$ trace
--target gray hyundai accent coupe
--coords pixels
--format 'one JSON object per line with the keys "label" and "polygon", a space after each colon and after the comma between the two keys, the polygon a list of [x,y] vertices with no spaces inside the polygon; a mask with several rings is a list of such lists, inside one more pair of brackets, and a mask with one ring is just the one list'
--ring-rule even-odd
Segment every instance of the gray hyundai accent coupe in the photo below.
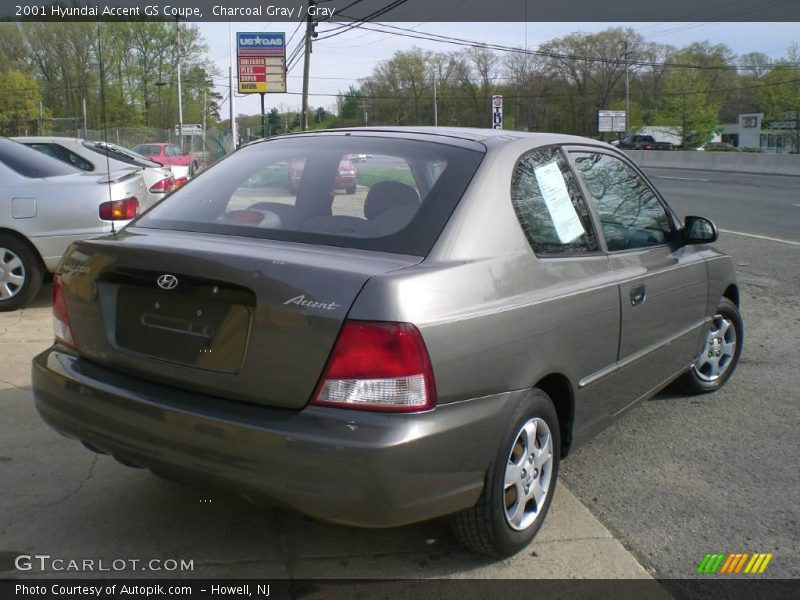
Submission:
{"label": "gray hyundai accent coupe", "polygon": [[[54,281],[55,344],[33,361],[33,391],[38,411],[52,428],[128,465],[146,467],[165,477],[214,484],[288,506],[321,520],[366,527],[391,527],[451,514],[455,536],[476,552],[508,557],[528,544],[541,526],[553,497],[560,459],[635,403],[677,380],[688,394],[715,391],[732,375],[742,349],[743,329],[732,260],[709,245],[718,238],[714,224],[701,217],[677,218],[641,171],[612,146],[580,137],[471,129],[397,128],[324,131],[282,137],[246,145],[113,235],[72,244]],[[335,193],[340,162],[358,155],[356,194]]]}

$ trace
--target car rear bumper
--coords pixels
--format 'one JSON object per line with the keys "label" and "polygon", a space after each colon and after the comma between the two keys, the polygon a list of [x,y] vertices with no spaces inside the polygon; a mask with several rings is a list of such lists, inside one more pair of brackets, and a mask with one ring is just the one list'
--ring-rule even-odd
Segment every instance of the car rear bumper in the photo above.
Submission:
{"label": "car rear bumper", "polygon": [[433,518],[474,505],[482,489],[485,473],[494,456],[515,404],[524,392],[507,393],[440,406],[426,413],[408,414],[373,413],[313,406],[297,411],[260,406],[189,393],[111,371],[54,347],[35,357],[32,367],[33,397],[43,419],[58,432],[133,463],[179,479],[221,485],[252,498],[265,498],[323,520],[365,527],[390,527]]}

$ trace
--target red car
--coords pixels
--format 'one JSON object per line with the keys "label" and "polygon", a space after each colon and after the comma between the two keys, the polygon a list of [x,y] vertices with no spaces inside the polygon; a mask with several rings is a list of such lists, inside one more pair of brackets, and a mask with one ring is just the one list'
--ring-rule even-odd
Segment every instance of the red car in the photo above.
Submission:
{"label": "red car", "polygon": [[196,157],[180,148],[179,146],[168,143],[144,143],[136,146],[131,150],[163,165],[188,167],[189,171],[189,177],[193,177],[199,167],[199,164]]}
{"label": "red car", "polygon": [[[356,190],[357,173],[354,165],[349,156],[344,156],[340,161],[334,183],[333,190],[343,190],[348,194],[354,194]],[[290,160],[288,167],[288,185],[290,193],[295,194],[298,192],[305,165],[305,159],[300,160]]]}

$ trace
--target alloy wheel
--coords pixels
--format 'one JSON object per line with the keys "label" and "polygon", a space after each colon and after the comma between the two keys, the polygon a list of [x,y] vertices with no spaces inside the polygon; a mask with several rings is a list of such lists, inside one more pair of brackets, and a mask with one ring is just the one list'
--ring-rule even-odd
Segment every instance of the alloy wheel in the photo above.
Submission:
{"label": "alloy wheel", "polygon": [[6,248],[0,247],[0,300],[7,300],[17,295],[22,289],[25,283],[26,277],[25,267],[20,257],[10,250]]}
{"label": "alloy wheel", "polygon": [[733,323],[721,314],[716,314],[700,354],[692,365],[697,377],[706,382],[714,382],[724,375],[734,362],[737,342],[736,328]]}
{"label": "alloy wheel", "polygon": [[546,422],[539,418],[532,418],[523,425],[516,435],[508,456],[504,479],[504,503],[506,520],[510,527],[519,531],[529,528],[543,511],[551,481],[553,462],[553,443],[550,430]]}

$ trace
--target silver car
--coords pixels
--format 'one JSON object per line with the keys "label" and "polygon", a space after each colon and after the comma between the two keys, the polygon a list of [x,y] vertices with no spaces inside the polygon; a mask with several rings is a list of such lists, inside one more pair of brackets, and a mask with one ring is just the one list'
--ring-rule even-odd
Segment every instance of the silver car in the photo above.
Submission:
{"label": "silver car", "polygon": [[142,211],[155,204],[176,187],[175,177],[171,169],[116,144],[75,138],[52,136],[36,136],[34,137],[17,137],[12,139],[69,164],[83,171],[98,173],[105,173],[132,168],[140,169],[146,189],[141,208]]}
{"label": "silver car", "polygon": [[[732,260],[710,245],[718,237],[713,223],[701,217],[676,218],[654,186],[628,158],[612,146],[580,137],[469,129],[340,129],[275,138],[243,147],[130,224],[120,235],[75,243],[66,255],[54,283],[55,344],[33,361],[33,392],[39,412],[54,429],[126,464],[146,467],[166,477],[217,483],[250,497],[265,497],[322,520],[367,527],[390,527],[451,514],[454,534],[476,552],[505,557],[522,549],[540,529],[554,495],[560,459],[636,403],[675,381],[688,393],[712,392],[732,375],[742,350],[743,330]],[[337,169],[343,156],[371,155],[359,168],[356,194],[336,194]]]}
{"label": "silver car", "polygon": [[145,198],[145,188],[139,169],[129,168],[108,173],[95,174],[85,173],[23,145],[5,138],[0,138],[0,311],[14,310],[22,307],[36,297],[46,271],[54,271],[67,247],[76,240],[107,233],[123,226],[136,215]]}

